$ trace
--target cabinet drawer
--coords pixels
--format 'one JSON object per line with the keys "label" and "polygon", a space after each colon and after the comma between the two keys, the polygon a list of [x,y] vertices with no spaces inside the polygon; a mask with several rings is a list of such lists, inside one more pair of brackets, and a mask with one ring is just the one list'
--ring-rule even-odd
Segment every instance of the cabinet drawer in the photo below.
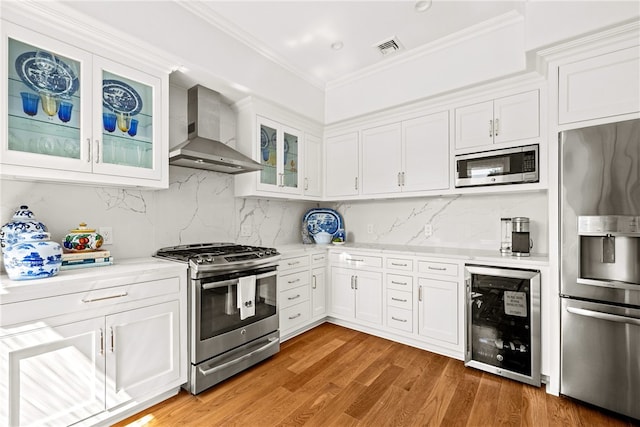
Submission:
{"label": "cabinet drawer", "polygon": [[312,265],[322,265],[326,263],[327,257],[327,253],[318,253],[316,254],[312,254],[311,257],[311,261]]}
{"label": "cabinet drawer", "polygon": [[412,309],[412,293],[394,290],[387,290],[387,305],[390,306],[410,310]]}
{"label": "cabinet drawer", "polygon": [[413,260],[396,258],[386,258],[386,268],[389,269],[405,271],[413,271]]}
{"label": "cabinet drawer", "polygon": [[278,277],[278,291],[283,291],[297,287],[309,284],[309,272],[310,271],[307,270],[296,273],[280,275]]}
{"label": "cabinet drawer", "polygon": [[309,301],[305,301],[283,309],[280,312],[279,318],[280,320],[280,329],[283,331],[290,329],[303,324],[309,321],[310,317],[310,312]]}
{"label": "cabinet drawer", "polygon": [[347,265],[358,268],[363,268],[367,267],[376,268],[382,268],[382,257],[363,255],[358,254],[340,253],[332,253],[330,257],[332,263],[342,264]]}
{"label": "cabinet drawer", "polygon": [[77,312],[82,310],[104,308],[142,299],[169,294],[178,293],[180,289],[180,279],[176,277],[162,279],[82,292],[3,305],[0,311],[0,324],[8,323],[9,319],[15,324],[34,319],[39,319]]}
{"label": "cabinet drawer", "polygon": [[411,292],[413,287],[413,277],[409,276],[400,275],[392,274],[387,274],[386,279],[386,285],[388,289],[394,289],[402,291],[407,291]]}
{"label": "cabinet drawer", "polygon": [[425,273],[437,275],[456,276],[458,275],[458,264],[445,263],[428,261],[418,261],[418,273]]}
{"label": "cabinet drawer", "polygon": [[309,266],[309,255],[304,255],[302,256],[294,257],[281,260],[279,264],[279,270],[284,272],[284,271],[307,267]]}
{"label": "cabinet drawer", "polygon": [[388,307],[387,312],[387,326],[396,329],[407,332],[413,332],[413,318],[412,311],[394,307]]}
{"label": "cabinet drawer", "polygon": [[279,295],[279,304],[281,309],[309,300],[309,295],[310,293],[309,286],[302,286],[280,292]]}

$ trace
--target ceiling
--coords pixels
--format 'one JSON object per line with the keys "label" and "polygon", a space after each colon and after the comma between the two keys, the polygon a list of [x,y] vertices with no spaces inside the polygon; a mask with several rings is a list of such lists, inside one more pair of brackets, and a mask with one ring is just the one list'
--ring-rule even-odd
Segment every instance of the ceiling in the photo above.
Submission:
{"label": "ceiling", "polygon": [[[510,1],[504,0],[433,0],[427,10],[420,12],[416,10],[416,0],[374,1],[309,1],[305,0],[285,1],[208,1],[184,1],[179,4],[206,19],[212,24],[293,72],[319,87],[324,88],[327,84],[401,59],[404,53],[432,43],[480,23],[514,11],[522,12],[525,0]],[[394,37],[402,49],[384,54],[375,46]],[[332,48],[333,43],[342,43],[342,48],[338,50]]]}

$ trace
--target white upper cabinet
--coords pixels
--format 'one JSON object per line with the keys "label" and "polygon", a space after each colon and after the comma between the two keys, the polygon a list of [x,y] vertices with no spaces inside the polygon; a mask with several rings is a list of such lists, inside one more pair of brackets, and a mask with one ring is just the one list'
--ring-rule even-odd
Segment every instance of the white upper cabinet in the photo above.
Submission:
{"label": "white upper cabinet", "polygon": [[444,189],[449,188],[449,130],[448,113],[446,111],[392,124],[363,130],[362,135],[362,194],[366,195]]}
{"label": "white upper cabinet", "polygon": [[401,188],[402,159],[401,144],[402,128],[399,123],[362,130],[362,194],[369,195],[374,194],[400,192]]}
{"label": "white upper cabinet", "polygon": [[259,161],[265,169],[258,172],[259,180],[257,190],[302,195],[302,175],[300,171],[300,163],[302,147],[302,132],[261,116],[257,116],[257,134],[260,139],[259,150]]}
{"label": "white upper cabinet", "polygon": [[462,107],[455,109],[455,150],[461,150],[476,147],[540,137],[539,102],[539,91],[536,90]]}
{"label": "white upper cabinet", "polygon": [[334,136],[326,138],[325,143],[325,193],[327,197],[355,196],[359,194],[359,159],[358,132],[353,132],[342,135]]}
{"label": "white upper cabinet", "polygon": [[309,197],[318,198],[322,196],[322,141],[320,137],[306,133],[304,141],[304,183],[303,185],[304,195]]}
{"label": "white upper cabinet", "polygon": [[640,111],[640,47],[635,46],[606,54],[566,64],[559,67],[559,123],[563,124],[586,120],[601,118],[636,112]]}
{"label": "white upper cabinet", "polygon": [[2,26],[2,67],[9,72],[1,82],[4,96],[0,107],[2,140],[0,150],[3,175],[31,179],[163,188],[168,187],[168,151],[166,126],[167,110],[164,106],[169,77],[140,65],[135,68],[103,57],[96,53],[69,45],[49,36],[3,21]]}
{"label": "white upper cabinet", "polygon": [[281,108],[267,101],[249,97],[232,105],[237,114],[236,149],[264,166],[261,171],[238,174],[234,176],[235,186],[235,195],[240,197],[253,196],[293,199],[316,199],[321,196],[322,188],[321,168],[322,164],[320,139],[314,135],[322,135],[322,127],[317,124]]}
{"label": "white upper cabinet", "polygon": [[403,164],[401,180],[403,192],[448,189],[449,187],[449,115],[446,111],[402,122],[402,152]]}

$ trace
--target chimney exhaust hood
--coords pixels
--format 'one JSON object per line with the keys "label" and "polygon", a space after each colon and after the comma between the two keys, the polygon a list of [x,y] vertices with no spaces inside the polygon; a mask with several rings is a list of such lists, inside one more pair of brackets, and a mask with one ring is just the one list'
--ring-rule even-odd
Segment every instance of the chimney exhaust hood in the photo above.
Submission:
{"label": "chimney exhaust hood", "polygon": [[169,164],[172,165],[213,171],[231,174],[238,174],[261,170],[264,166],[245,155],[220,142],[220,117],[221,97],[216,91],[197,85],[188,90],[188,107],[187,111],[188,125],[188,139],[171,149],[169,153]]}

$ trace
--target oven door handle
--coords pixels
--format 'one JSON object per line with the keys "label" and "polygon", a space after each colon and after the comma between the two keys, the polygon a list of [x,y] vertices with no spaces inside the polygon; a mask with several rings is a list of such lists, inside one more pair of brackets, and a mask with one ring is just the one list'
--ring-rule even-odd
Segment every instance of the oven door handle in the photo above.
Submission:
{"label": "oven door handle", "polygon": [[261,352],[262,352],[279,343],[279,338],[273,337],[269,338],[269,342],[263,346],[254,350],[249,353],[242,356],[238,358],[214,367],[209,369],[205,370],[201,367],[198,368],[200,372],[203,376],[207,376],[219,371],[248,359]]}
{"label": "oven door handle", "polygon": [[[237,285],[239,281],[238,279],[231,279],[229,280],[221,281],[206,283],[201,286],[203,290],[207,290],[215,288],[230,286]],[[277,270],[264,273],[255,276],[257,281],[269,277],[277,275]]]}
{"label": "oven door handle", "polygon": [[603,312],[571,307],[567,307],[567,311],[573,314],[605,320],[611,321],[619,323],[623,323],[640,326],[640,319],[636,318],[613,314]]}

